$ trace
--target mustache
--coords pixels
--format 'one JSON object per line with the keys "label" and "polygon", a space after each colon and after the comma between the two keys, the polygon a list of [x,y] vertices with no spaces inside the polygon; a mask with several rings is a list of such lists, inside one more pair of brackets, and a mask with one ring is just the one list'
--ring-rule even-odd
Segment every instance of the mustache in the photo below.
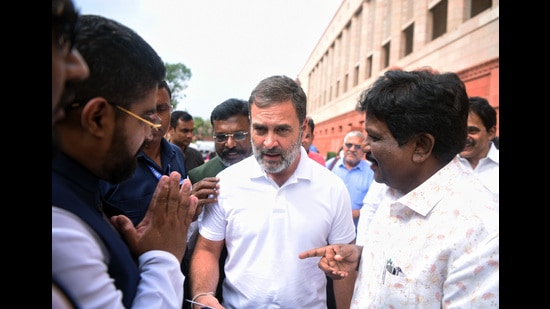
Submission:
{"label": "mustache", "polygon": [[241,149],[224,149],[221,154],[221,156],[226,156],[230,154],[238,154],[243,155],[247,152]]}
{"label": "mustache", "polygon": [[262,154],[273,155],[283,155],[283,151],[275,148],[273,149],[262,150],[260,153]]}
{"label": "mustache", "polygon": [[366,153],[365,156],[366,160],[370,161],[370,162],[378,164],[377,163],[377,162],[372,155],[372,153],[368,152],[370,153]]}

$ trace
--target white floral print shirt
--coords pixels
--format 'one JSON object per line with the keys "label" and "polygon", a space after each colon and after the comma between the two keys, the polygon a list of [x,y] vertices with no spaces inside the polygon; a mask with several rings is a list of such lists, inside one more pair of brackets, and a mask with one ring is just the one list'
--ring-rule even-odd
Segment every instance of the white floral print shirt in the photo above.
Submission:
{"label": "white floral print shirt", "polygon": [[353,295],[351,308],[420,308],[424,309],[439,308],[499,308],[499,222],[498,199],[469,171],[462,169],[456,158],[414,190],[403,196],[386,186],[384,196],[365,235],[358,236],[364,247]]}

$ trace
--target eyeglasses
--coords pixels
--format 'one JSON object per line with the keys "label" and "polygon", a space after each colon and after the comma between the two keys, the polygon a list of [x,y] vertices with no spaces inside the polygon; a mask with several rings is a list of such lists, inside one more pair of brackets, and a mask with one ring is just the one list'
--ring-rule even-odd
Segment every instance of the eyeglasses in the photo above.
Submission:
{"label": "eyeglasses", "polygon": [[59,47],[64,47],[68,44],[71,51],[75,40],[75,27],[79,14],[74,7],[70,1],[52,1],[52,25],[55,36],[55,40]]}
{"label": "eyeglasses", "polygon": [[153,130],[157,131],[160,130],[161,126],[161,124],[156,124],[150,121],[145,119],[138,115],[124,108],[117,104],[109,102],[109,104],[110,104],[115,107],[129,115],[137,119],[150,126]]}
{"label": "eyeglasses", "polygon": [[360,150],[362,147],[363,146],[359,144],[345,143],[345,145],[344,143],[345,147],[349,149],[353,147],[351,146],[353,146],[355,150]]}
{"label": "eyeglasses", "polygon": [[249,132],[236,132],[232,133],[222,133],[216,134],[212,137],[214,137],[216,142],[221,143],[226,141],[229,137],[233,137],[235,141],[240,141],[244,140]]}
{"label": "eyeglasses", "polygon": [[[146,124],[152,128],[153,130],[157,131],[161,128],[161,124],[157,123],[153,123],[153,122],[142,117],[124,108],[117,104],[110,101],[107,101],[109,104],[127,114]],[[75,109],[79,107],[83,106],[87,103],[85,103],[76,102],[71,104],[66,107],[67,110]],[[159,120],[160,122],[160,117]]]}

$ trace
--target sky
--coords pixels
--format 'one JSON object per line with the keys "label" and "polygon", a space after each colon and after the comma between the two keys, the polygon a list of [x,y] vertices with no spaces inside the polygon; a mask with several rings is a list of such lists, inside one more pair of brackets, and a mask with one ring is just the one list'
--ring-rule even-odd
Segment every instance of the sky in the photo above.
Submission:
{"label": "sky", "polygon": [[188,111],[192,116],[208,120],[213,107],[230,98],[237,98],[247,100],[252,90],[262,79],[274,75],[286,75],[292,78],[296,78],[341,4],[342,0],[73,0],[81,14],[97,14],[113,19],[135,30],[154,48],[165,63],[181,63],[191,70],[192,75],[176,109]]}

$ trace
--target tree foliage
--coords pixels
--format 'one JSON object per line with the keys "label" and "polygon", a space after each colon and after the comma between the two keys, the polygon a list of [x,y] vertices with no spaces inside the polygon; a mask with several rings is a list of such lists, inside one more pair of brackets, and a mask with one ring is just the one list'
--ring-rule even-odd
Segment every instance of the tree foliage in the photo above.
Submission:
{"label": "tree foliage", "polygon": [[174,111],[181,99],[185,98],[185,93],[183,92],[188,86],[188,82],[192,75],[191,70],[181,63],[169,64],[171,63],[165,63],[166,71],[166,79],[169,86],[172,92],[171,105]]}
{"label": "tree foliage", "polygon": [[[182,99],[186,97],[184,91],[188,86],[188,82],[192,75],[191,70],[181,63],[169,64],[171,63],[165,63],[166,71],[166,79],[172,93],[171,103],[172,110],[176,110],[176,108]],[[195,129],[195,133],[194,140],[212,140],[213,130],[209,119],[203,119],[200,117],[193,117]]]}
{"label": "tree foliage", "polygon": [[213,132],[212,124],[211,123],[209,119],[204,119],[201,117],[193,117],[195,130],[195,138],[198,140],[212,140]]}

